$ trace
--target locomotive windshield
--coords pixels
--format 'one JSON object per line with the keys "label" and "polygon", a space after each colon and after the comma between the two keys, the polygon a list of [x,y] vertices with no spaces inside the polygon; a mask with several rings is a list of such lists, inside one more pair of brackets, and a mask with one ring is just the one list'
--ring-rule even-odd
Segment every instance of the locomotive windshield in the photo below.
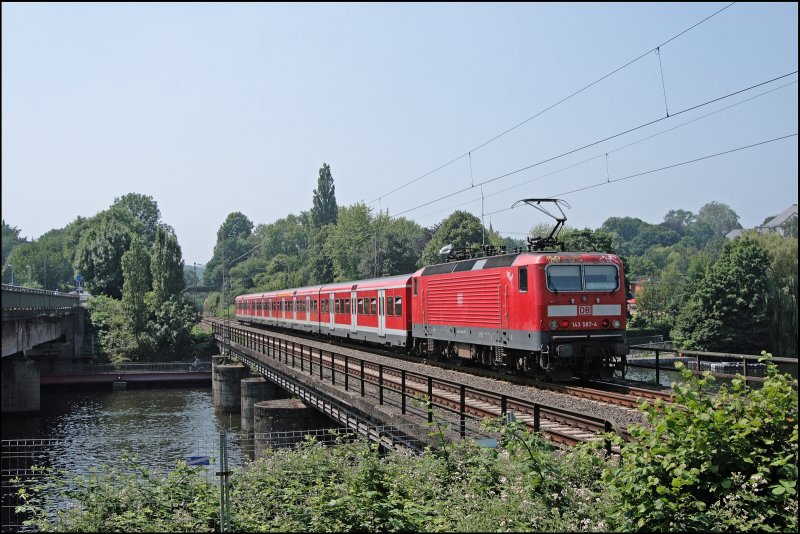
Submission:
{"label": "locomotive windshield", "polygon": [[602,264],[602,265],[593,264],[591,265],[549,265],[546,269],[547,286],[549,290],[556,292],[565,291],[614,291],[619,287],[618,270],[615,265]]}
{"label": "locomotive windshield", "polygon": [[581,269],[579,265],[552,265],[547,268],[547,280],[548,288],[553,291],[580,291],[582,288],[581,273]]}

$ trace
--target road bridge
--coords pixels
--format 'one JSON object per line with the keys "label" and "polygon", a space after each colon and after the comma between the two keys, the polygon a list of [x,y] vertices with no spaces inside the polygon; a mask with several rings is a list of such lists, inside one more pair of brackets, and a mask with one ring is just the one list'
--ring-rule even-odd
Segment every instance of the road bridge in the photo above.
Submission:
{"label": "road bridge", "polygon": [[81,295],[2,284],[2,413],[35,412],[40,408],[39,387],[39,372],[33,360],[38,357],[48,359],[60,358],[71,361],[81,356],[85,321],[85,310],[81,305]]}

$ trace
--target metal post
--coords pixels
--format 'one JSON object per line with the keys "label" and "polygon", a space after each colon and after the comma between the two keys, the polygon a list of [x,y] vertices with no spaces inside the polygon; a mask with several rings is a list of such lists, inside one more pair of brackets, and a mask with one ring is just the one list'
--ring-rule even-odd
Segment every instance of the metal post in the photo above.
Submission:
{"label": "metal post", "polygon": [[349,368],[348,370],[349,364],[349,356],[345,354],[344,367],[344,374],[345,372],[344,383],[345,391],[348,391],[349,373]]}
{"label": "metal post", "polygon": [[379,405],[383,405],[384,401],[383,386],[383,365],[379,363]]}
{"label": "metal post", "polygon": [[331,362],[331,375],[332,385],[336,386],[335,385],[335,354],[332,352],[330,352]]}
{"label": "metal post", "polygon": [[360,386],[361,388],[360,393],[361,397],[365,397],[365,378],[364,365],[364,361],[362,358],[360,361]]}
{"label": "metal post", "polygon": [[540,405],[535,403],[534,408],[534,432],[539,432],[540,430]]}
{"label": "metal post", "polygon": [[460,435],[462,439],[465,438],[466,430],[465,397],[465,387],[462,383],[460,386],[460,406],[459,410],[460,424]]}
{"label": "metal post", "polygon": [[659,354],[660,354],[658,349],[655,349],[655,362],[656,370],[655,368],[656,374],[656,385],[660,385],[660,359]]}
{"label": "metal post", "polygon": [[401,413],[404,414],[406,413],[406,371],[401,369]]}
{"label": "metal post", "polygon": [[320,347],[319,352],[319,377],[322,382],[323,379],[323,363],[322,350]]}
{"label": "metal post", "polygon": [[430,405],[430,408],[428,412],[428,423],[433,423],[433,406],[432,383],[432,377],[428,376],[427,379],[427,392]]}
{"label": "metal post", "polygon": [[505,419],[506,418],[507,410],[507,403],[508,399],[505,395],[501,395],[501,417]]}

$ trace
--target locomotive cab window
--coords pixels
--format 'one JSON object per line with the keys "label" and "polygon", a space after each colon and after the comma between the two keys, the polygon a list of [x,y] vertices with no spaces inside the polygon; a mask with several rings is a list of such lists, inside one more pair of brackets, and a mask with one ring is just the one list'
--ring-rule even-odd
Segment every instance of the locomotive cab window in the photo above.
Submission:
{"label": "locomotive cab window", "polygon": [[582,290],[581,268],[580,265],[549,265],[546,269],[547,286],[549,290],[558,292],[561,291],[578,291]]}
{"label": "locomotive cab window", "polygon": [[527,267],[520,267],[518,276],[519,280],[519,292],[523,293],[527,292],[528,288],[528,271]]}
{"label": "locomotive cab window", "polygon": [[585,289],[591,291],[615,291],[618,287],[618,271],[616,265],[584,265],[584,272]]}

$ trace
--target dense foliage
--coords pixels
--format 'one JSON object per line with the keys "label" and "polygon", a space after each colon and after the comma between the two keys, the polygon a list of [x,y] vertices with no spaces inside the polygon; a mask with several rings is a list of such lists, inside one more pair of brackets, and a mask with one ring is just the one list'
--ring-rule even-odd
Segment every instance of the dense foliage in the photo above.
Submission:
{"label": "dense foliage", "polygon": [[676,321],[675,339],[685,347],[714,352],[720,352],[734,348],[740,353],[754,353],[767,344],[767,334],[768,330],[766,308],[768,281],[769,257],[757,241],[747,238],[741,238],[725,244],[723,252],[701,280],[697,283],[695,291],[681,309]]}
{"label": "dense foliage", "polygon": [[769,365],[763,388],[749,389],[740,377],[720,387],[718,393],[710,393],[709,386],[714,380],[709,372],[699,379],[683,369],[685,383],[674,385],[676,404],[643,405],[647,424],[630,428],[631,442],[623,445],[621,467],[606,470],[603,477],[618,504],[613,508],[611,518],[615,526],[623,530],[664,531],[797,531],[798,421],[797,381],[786,375],[780,375],[775,366]]}
{"label": "dense foliage", "polygon": [[[685,382],[674,386],[678,405],[641,406],[649,424],[631,428],[632,441],[620,444],[623,458],[605,456],[602,440],[566,450],[558,449],[520,423],[495,421],[485,423],[498,437],[496,448],[486,448],[467,440],[441,446],[418,455],[394,451],[382,452],[367,442],[341,440],[337,446],[326,447],[309,440],[297,449],[268,451],[259,459],[234,470],[230,486],[231,526],[234,531],[263,532],[342,532],[425,531],[429,532],[728,531],[797,531],[797,486],[798,434],[796,381],[771,369],[761,389],[748,389],[739,378],[715,394],[707,390],[710,378],[684,373]],[[34,514],[29,523],[43,531],[122,532],[219,530],[218,486],[199,468],[189,468],[182,462],[165,475],[126,461],[123,469],[97,470],[78,477],[61,474],[21,489],[22,511]]]}

